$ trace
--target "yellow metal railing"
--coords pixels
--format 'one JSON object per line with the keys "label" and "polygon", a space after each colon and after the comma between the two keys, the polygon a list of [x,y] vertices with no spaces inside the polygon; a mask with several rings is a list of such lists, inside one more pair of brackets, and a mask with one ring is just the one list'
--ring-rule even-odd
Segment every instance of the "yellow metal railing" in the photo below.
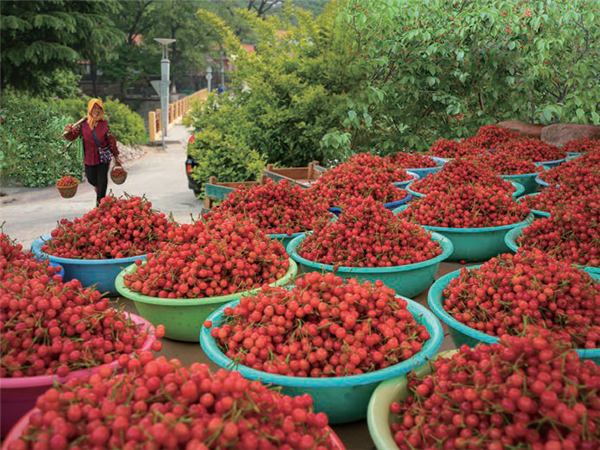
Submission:
{"label": "yellow metal railing", "polygon": [[[194,102],[200,100],[206,100],[209,91],[205,88],[170,104],[168,112],[168,128],[169,128],[179,121],[189,110]],[[162,131],[161,125],[162,113],[161,109],[148,112],[148,125],[150,141],[155,141],[161,139]]]}

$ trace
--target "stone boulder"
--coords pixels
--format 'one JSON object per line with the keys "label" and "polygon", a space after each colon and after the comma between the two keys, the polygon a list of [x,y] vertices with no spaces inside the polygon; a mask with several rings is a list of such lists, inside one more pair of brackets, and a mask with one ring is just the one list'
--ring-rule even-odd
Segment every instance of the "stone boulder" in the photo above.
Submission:
{"label": "stone boulder", "polygon": [[135,145],[133,146],[128,146],[122,143],[118,142],[117,146],[119,150],[122,161],[130,161],[141,157],[145,155],[148,150],[142,146]]}
{"label": "stone boulder", "polygon": [[591,125],[569,124],[554,124],[543,128],[541,135],[541,139],[550,144],[557,145],[563,145],[569,141],[582,138],[600,139],[600,126]]}
{"label": "stone boulder", "polygon": [[541,137],[542,130],[545,126],[538,124],[532,124],[519,121],[515,120],[510,120],[497,123],[497,126],[508,129],[515,132],[522,134],[527,137],[540,139]]}

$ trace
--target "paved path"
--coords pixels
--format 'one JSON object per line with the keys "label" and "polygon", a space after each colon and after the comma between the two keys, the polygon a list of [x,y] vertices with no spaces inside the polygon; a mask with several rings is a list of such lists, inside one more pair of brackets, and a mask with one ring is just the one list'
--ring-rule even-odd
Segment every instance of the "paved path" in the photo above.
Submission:
{"label": "paved path", "polygon": [[[176,220],[190,222],[190,213],[196,216],[200,213],[201,203],[188,188],[184,165],[186,154],[185,150],[189,133],[183,125],[176,125],[169,131],[168,140],[177,143],[168,144],[165,152],[159,147],[151,147],[148,153],[142,158],[124,164],[129,173],[127,181],[122,185],[114,185],[109,179],[109,187],[117,196],[126,192],[133,195],[146,195],[156,209],[167,213],[172,212]],[[5,222],[4,231],[27,247],[36,238],[51,231],[61,218],[73,219],[81,216],[95,206],[95,192],[91,185],[85,183],[79,186],[76,196],[70,199],[62,199],[54,186],[43,188],[1,189],[9,195],[0,198],[0,223]]]}

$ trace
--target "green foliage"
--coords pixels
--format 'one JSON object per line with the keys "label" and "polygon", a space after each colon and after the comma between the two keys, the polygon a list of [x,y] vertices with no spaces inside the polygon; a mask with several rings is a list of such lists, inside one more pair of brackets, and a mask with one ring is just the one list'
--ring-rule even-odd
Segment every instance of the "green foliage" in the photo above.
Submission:
{"label": "green foliage", "polygon": [[[234,94],[229,98],[214,97],[207,104],[196,107],[187,121],[198,129],[215,128],[225,135],[240,136],[236,141],[261,153],[270,162],[286,166],[305,166],[312,160],[324,161],[326,154],[320,143],[323,136],[341,126],[349,94],[357,84],[352,71],[345,69],[349,62],[345,44],[334,31],[334,7],[315,20],[308,12],[292,8],[288,3],[281,16],[269,16],[261,20],[250,12],[238,12],[251,26],[253,33],[259,41],[255,53],[249,54],[241,49],[239,40],[218,16],[202,10],[196,14],[204,25],[218,32],[224,46],[234,55],[236,70],[233,74],[232,90]],[[278,31],[284,30],[283,37]]]}
{"label": "green foliage", "polygon": [[140,115],[134,112],[126,105],[116,100],[106,100],[105,105],[106,113],[109,119],[111,131],[117,140],[127,145],[132,145],[136,143],[142,143],[147,141],[148,137],[143,120]]}
{"label": "green foliage", "polygon": [[73,143],[67,152],[68,143],[62,136],[65,124],[69,122],[70,118],[60,114],[48,104],[36,99],[24,96],[18,96],[4,92],[0,115],[2,122],[0,126],[0,173],[3,180],[27,187],[41,187],[53,184],[67,172],[80,179],[83,167],[83,153],[77,142]]}
{"label": "green foliage", "polygon": [[[117,140],[123,144],[130,145],[146,142],[148,138],[143,119],[126,105],[116,100],[109,99],[104,102],[105,112],[110,124],[111,131]],[[74,122],[87,115],[87,107],[90,97],[84,96],[80,97],[58,100],[54,101],[53,103],[57,110],[66,115],[71,117]]]}
{"label": "green foliage", "polygon": [[[124,34],[114,27],[111,17],[119,13],[121,7],[114,0],[98,1],[35,0],[37,1],[3,1],[0,16],[0,63],[2,67],[2,87],[10,86],[40,96],[47,97],[64,94],[65,71],[74,73],[79,59],[110,59],[115,46],[124,38]],[[53,81],[63,81],[56,89]]]}
{"label": "green foliage", "polygon": [[217,130],[211,129],[206,129],[197,133],[194,143],[189,146],[188,151],[198,164],[194,169],[192,175],[202,188],[211,176],[215,176],[220,181],[232,182],[257,181],[266,163],[259,154],[233,135],[227,135]]}
{"label": "green foliage", "polygon": [[463,0],[459,2],[408,0],[402,2],[351,0],[337,18],[340,29],[345,31],[353,55],[351,67],[362,73],[360,94],[348,100],[345,127],[327,135],[323,141],[339,152],[353,152],[366,149],[382,153],[394,152],[405,148],[424,149],[439,137],[456,138],[472,134],[479,126],[505,119],[514,119],[545,124],[556,122],[600,123],[597,78],[598,18],[593,3],[579,0],[563,2],[507,0]]}

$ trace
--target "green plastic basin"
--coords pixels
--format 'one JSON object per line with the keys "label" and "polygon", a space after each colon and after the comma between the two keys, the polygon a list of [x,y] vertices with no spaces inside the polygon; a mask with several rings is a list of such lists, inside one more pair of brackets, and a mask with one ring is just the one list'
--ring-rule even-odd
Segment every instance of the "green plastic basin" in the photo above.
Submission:
{"label": "green plastic basin", "polygon": [[[391,422],[391,415],[390,408],[393,402],[403,402],[408,396],[408,381],[406,375],[402,375],[395,378],[382,382],[375,390],[368,405],[367,420],[370,435],[375,445],[378,450],[399,450],[394,439],[390,428]],[[452,350],[437,354],[427,362],[413,371],[417,376],[421,377],[431,374],[433,368],[431,362],[440,357],[449,357],[459,350]]]}
{"label": "green plastic basin", "polygon": [[501,175],[501,178],[507,181],[515,182],[523,186],[524,190],[520,195],[524,195],[536,192],[539,186],[535,179],[539,174],[539,172],[535,173],[525,174],[511,175]]}
{"label": "green plastic basin", "polygon": [[[457,348],[463,345],[473,347],[482,342],[488,344],[497,343],[499,338],[474,329],[458,321],[445,311],[443,304],[443,292],[452,280],[460,275],[460,269],[447,274],[436,281],[430,289],[428,293],[428,303],[430,308],[440,320],[448,326],[451,337]],[[577,349],[580,358],[593,360],[596,364],[600,364],[600,348],[596,349]],[[589,273],[596,281],[600,281],[600,274],[597,274]],[[468,271],[481,267],[481,265],[467,267]]]}
{"label": "green plastic basin", "polygon": [[[518,227],[512,230],[505,236],[505,240],[506,244],[510,250],[516,253],[520,245],[516,242],[519,236],[522,234],[523,230],[527,225]],[[600,267],[588,266],[573,264],[577,267],[589,273],[593,276],[600,276]]]}
{"label": "green plastic basin", "polygon": [[[200,338],[202,348],[208,357],[217,365],[228,370],[237,370],[246,378],[252,380],[260,380],[264,383],[281,387],[284,394],[294,396],[310,394],[314,401],[315,411],[326,413],[331,424],[347,423],[362,419],[366,416],[369,401],[374,390],[381,382],[408,372],[421,365],[436,354],[443,340],[443,330],[439,321],[427,308],[407,298],[407,309],[413,314],[417,323],[425,325],[431,337],[425,344],[420,352],[403,362],[378,371],[365,374],[341,377],[317,378],[288,376],[272,374],[236,364],[219,349],[208,328],[202,327]],[[222,324],[224,308],[236,306],[237,301],[222,307],[209,316],[208,320],[212,321],[212,326],[217,327]]]}
{"label": "green plastic basin", "polygon": [[[138,269],[136,265],[132,264],[121,272],[117,277],[115,284],[120,295],[133,301],[139,314],[155,326],[164,324],[165,330],[165,337],[178,341],[197,342],[198,333],[203,323],[210,314],[224,304],[252,294],[258,292],[260,288],[224,296],[210,297],[195,299],[171,299],[152,297],[133,292],[124,285],[123,275],[133,273]],[[296,263],[290,258],[290,267],[284,276],[271,285],[276,286],[282,286],[293,280],[297,273],[298,268]]]}
{"label": "green plastic basin", "polygon": [[[440,243],[443,253],[429,260],[409,265],[377,268],[370,268],[339,266],[334,273],[342,278],[355,278],[362,282],[367,281],[374,282],[380,280],[399,295],[409,297],[414,297],[428,288],[433,282],[440,263],[451,255],[453,251],[453,246],[450,240],[436,233],[432,233],[432,238]],[[297,262],[304,273],[311,272],[334,272],[334,266],[315,262],[305,259],[298,254],[297,249],[304,240],[306,236],[301,236],[291,241],[286,250],[289,255]]]}
{"label": "green plastic basin", "polygon": [[[496,227],[468,228],[451,228],[427,226],[421,226],[430,231],[435,232],[449,239],[452,243],[454,247],[454,251],[448,259],[450,261],[481,261],[489,259],[502,253],[508,252],[509,248],[505,242],[505,236],[511,229],[529,224],[534,216],[530,216],[524,221],[513,224]],[[410,205],[405,205],[393,211],[397,214],[405,210]]]}

